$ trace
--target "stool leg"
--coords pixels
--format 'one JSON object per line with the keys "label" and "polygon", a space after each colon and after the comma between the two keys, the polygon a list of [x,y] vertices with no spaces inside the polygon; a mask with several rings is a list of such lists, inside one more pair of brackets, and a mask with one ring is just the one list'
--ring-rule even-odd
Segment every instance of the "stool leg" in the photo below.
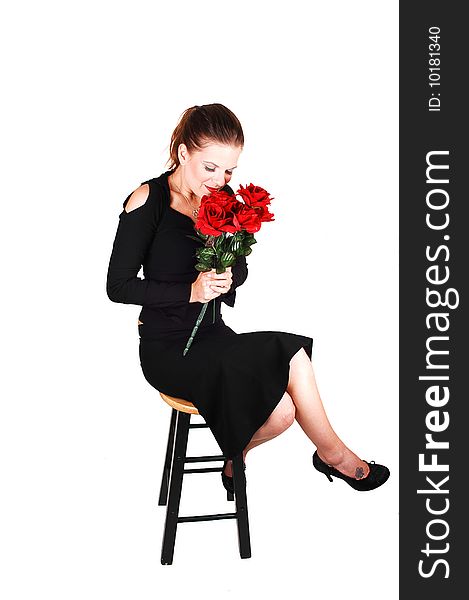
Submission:
{"label": "stool leg", "polygon": [[246,492],[246,479],[243,464],[243,458],[242,453],[233,458],[232,466],[236,505],[238,536],[239,550],[241,558],[251,558],[251,553],[250,536],[249,527],[248,512]]}
{"label": "stool leg", "polygon": [[167,502],[168,490],[173,454],[173,449],[177,414],[177,410],[173,408],[170,421],[166,453],[162,476],[158,505],[163,507]]}
{"label": "stool leg", "polygon": [[180,500],[181,495],[187,446],[190,419],[191,414],[176,410],[177,414],[176,434],[169,490],[169,495],[164,529],[161,560],[162,565],[172,564],[178,519]]}

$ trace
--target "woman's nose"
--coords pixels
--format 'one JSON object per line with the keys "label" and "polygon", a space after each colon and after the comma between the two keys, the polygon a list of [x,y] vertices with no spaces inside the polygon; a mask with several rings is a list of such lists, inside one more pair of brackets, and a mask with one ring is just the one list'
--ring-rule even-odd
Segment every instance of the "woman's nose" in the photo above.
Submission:
{"label": "woman's nose", "polygon": [[220,188],[224,186],[226,182],[224,177],[217,177],[213,182],[211,186],[209,187]]}
{"label": "woman's nose", "polygon": [[231,175],[229,174],[224,174],[221,179],[221,185],[222,187],[227,184],[230,180],[231,179]]}

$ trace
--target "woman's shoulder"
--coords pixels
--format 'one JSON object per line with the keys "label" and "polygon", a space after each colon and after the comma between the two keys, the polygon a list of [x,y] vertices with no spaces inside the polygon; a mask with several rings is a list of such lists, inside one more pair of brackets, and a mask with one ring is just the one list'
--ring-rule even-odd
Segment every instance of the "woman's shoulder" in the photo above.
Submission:
{"label": "woman's shoulder", "polygon": [[145,205],[154,210],[159,211],[164,206],[165,192],[161,176],[159,176],[142,182],[139,187],[135,189],[128,195],[123,204],[123,206],[125,213],[129,213]]}
{"label": "woman's shoulder", "polygon": [[124,210],[128,213],[140,207],[145,204],[148,199],[150,192],[150,187],[148,183],[142,184],[130,194],[124,203]]}

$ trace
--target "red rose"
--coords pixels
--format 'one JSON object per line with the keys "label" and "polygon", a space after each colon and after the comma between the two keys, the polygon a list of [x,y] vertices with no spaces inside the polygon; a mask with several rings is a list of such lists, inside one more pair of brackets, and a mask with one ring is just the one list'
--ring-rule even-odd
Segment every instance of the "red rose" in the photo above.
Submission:
{"label": "red rose", "polygon": [[259,186],[252,185],[252,183],[244,188],[241,184],[237,192],[243,199],[247,206],[253,208],[257,212],[261,222],[268,222],[274,220],[274,215],[268,211],[268,204],[270,204],[271,200],[269,192]]}
{"label": "red rose", "polygon": [[226,198],[222,197],[215,200],[212,199],[212,195],[208,196],[203,196],[199,210],[197,221],[195,226],[202,234],[211,235],[218,237],[224,232],[234,233],[240,229],[239,224],[235,219],[232,207],[235,202],[227,193]]}
{"label": "red rose", "polygon": [[232,200],[233,196],[228,193],[228,192],[220,190],[216,191],[212,191],[209,195],[204,195],[201,200],[202,203],[205,199],[209,199],[218,202],[222,202],[228,200]]}
{"label": "red rose", "polygon": [[258,205],[253,207],[253,208],[257,213],[259,217],[261,222],[266,222],[275,221],[274,216],[273,214],[269,212],[268,207],[265,205]]}
{"label": "red rose", "polygon": [[260,230],[261,226],[261,221],[259,213],[254,209],[238,201],[233,207],[233,211],[236,219],[239,224],[239,229],[244,229],[250,233],[254,233]]}
{"label": "red rose", "polygon": [[250,185],[244,188],[241,184],[237,192],[237,194],[242,196],[244,202],[249,206],[258,205],[262,204],[265,205],[271,202],[270,194],[264,189],[259,186],[256,186],[251,183]]}

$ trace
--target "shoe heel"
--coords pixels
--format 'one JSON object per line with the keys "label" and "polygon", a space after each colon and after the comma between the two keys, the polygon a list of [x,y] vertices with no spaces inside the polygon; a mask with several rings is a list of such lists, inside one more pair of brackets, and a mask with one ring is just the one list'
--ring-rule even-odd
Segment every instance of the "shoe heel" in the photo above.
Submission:
{"label": "shoe heel", "polygon": [[313,456],[313,464],[316,469],[320,472],[324,474],[330,482],[333,482],[331,471],[330,467],[323,461],[318,456],[317,452],[315,452]]}

